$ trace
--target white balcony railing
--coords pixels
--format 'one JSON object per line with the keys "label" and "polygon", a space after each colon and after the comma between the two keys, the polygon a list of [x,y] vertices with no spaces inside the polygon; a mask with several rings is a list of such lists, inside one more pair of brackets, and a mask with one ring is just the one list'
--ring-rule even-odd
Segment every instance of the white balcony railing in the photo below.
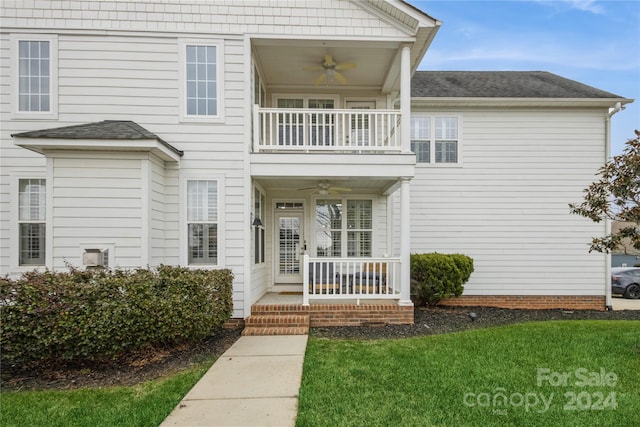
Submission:
{"label": "white balcony railing", "polygon": [[400,126],[400,114],[399,110],[309,109],[293,109],[261,108],[254,105],[254,142],[253,152],[268,151],[345,151],[358,152],[385,151],[401,151]]}
{"label": "white balcony railing", "polygon": [[310,299],[355,299],[358,304],[360,299],[400,299],[400,258],[342,258],[310,257],[304,254],[303,269],[303,304],[308,306]]}

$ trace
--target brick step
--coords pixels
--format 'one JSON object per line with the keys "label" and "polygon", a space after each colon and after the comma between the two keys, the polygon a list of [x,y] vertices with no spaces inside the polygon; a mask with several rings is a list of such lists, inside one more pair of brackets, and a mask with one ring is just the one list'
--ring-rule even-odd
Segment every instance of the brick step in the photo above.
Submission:
{"label": "brick step", "polygon": [[263,315],[251,315],[246,321],[245,326],[250,327],[308,327],[310,315],[282,314],[273,314]]}
{"label": "brick step", "polygon": [[245,336],[260,336],[283,335],[307,335],[309,331],[309,326],[305,327],[265,327],[259,328],[247,327],[243,330],[242,335]]}
{"label": "brick step", "polygon": [[308,334],[310,320],[309,315],[283,314],[274,313],[265,315],[252,315],[245,321],[245,328],[242,333],[243,336],[274,335],[304,335]]}

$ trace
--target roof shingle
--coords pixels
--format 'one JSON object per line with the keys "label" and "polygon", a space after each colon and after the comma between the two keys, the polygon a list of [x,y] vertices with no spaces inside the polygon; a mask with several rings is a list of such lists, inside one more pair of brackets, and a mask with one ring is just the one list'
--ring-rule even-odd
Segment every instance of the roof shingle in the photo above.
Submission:
{"label": "roof shingle", "polygon": [[24,132],[10,135],[13,137],[30,138],[74,139],[125,140],[136,140],[149,139],[156,140],[181,156],[183,152],[175,148],[158,136],[132,121],[125,121],[105,120],[105,121],[40,130]]}
{"label": "roof shingle", "polygon": [[581,98],[587,99],[602,98],[623,98],[619,96],[548,72],[536,71],[417,71],[412,79],[411,96],[419,98],[458,97],[481,98]]}

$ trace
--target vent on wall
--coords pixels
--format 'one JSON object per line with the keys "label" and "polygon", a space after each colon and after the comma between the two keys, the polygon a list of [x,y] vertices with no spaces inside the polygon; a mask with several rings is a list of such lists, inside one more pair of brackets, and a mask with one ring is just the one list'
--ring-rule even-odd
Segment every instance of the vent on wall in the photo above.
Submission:
{"label": "vent on wall", "polygon": [[88,248],[84,250],[83,257],[83,265],[87,268],[108,268],[109,254],[109,249],[90,249]]}

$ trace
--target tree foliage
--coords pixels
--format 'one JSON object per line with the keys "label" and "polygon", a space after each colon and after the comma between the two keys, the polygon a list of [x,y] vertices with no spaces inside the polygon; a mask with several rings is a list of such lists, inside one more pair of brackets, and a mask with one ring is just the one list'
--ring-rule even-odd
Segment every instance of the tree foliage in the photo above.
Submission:
{"label": "tree foliage", "polygon": [[614,157],[601,168],[598,173],[600,179],[589,186],[585,191],[584,201],[580,205],[570,204],[571,212],[585,217],[597,222],[605,220],[619,221],[625,224],[620,229],[603,237],[594,237],[589,251],[610,252],[624,244],[640,251],[640,131],[635,130],[636,138],[628,140],[622,154]]}

